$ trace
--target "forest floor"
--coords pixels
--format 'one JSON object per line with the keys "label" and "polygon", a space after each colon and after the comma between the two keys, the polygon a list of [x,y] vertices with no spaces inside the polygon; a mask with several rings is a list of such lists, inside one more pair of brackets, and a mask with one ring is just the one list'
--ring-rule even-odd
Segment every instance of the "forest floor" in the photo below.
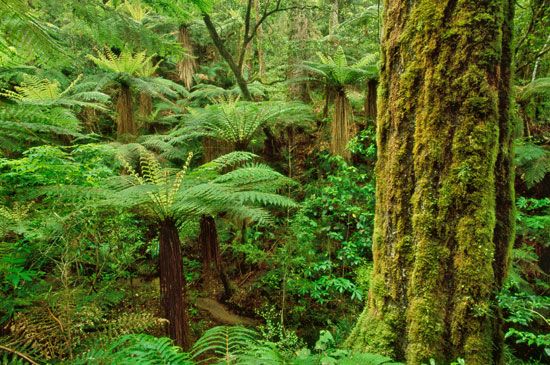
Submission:
{"label": "forest floor", "polygon": [[213,299],[209,298],[197,298],[196,302],[196,306],[200,309],[208,312],[214,321],[221,323],[219,324],[234,325],[256,325],[258,324],[256,320],[238,315],[232,312],[224,305]]}

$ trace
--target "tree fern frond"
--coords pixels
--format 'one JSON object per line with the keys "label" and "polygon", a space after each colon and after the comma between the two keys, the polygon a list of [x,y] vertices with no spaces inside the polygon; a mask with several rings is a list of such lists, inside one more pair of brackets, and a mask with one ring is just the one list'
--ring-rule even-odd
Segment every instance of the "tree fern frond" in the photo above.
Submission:
{"label": "tree fern frond", "polygon": [[546,175],[546,174],[550,172],[550,151],[546,148],[527,141],[515,143],[515,161],[521,176],[529,188],[542,181]]}
{"label": "tree fern frond", "polygon": [[79,92],[74,92],[76,85],[80,79],[80,75],[64,90],[60,90],[60,84],[57,80],[52,81],[31,75],[24,75],[23,80],[19,86],[15,86],[15,91],[7,90],[0,93],[0,94],[23,105],[50,106],[74,107],[75,106],[86,107],[96,109],[107,110],[102,104],[107,102],[109,99],[108,95],[95,91],[83,91],[81,87]]}
{"label": "tree fern frond", "polygon": [[153,74],[156,67],[150,64],[154,55],[148,57],[145,51],[133,53],[130,49],[123,49],[119,55],[114,54],[107,46],[102,53],[98,53],[98,56],[90,55],[86,56],[99,67],[107,71],[118,73],[124,73],[135,76],[143,75],[146,69],[150,75]]}
{"label": "tree fern frond", "polygon": [[536,79],[532,82],[526,85],[521,87],[517,87],[516,97],[520,101],[525,101],[532,97],[537,95],[546,96],[550,94],[550,76],[545,78],[540,78]]}
{"label": "tree fern frond", "polygon": [[201,166],[200,169],[214,169],[218,171],[231,167],[235,167],[244,163],[249,162],[258,157],[258,156],[252,153],[243,151],[235,151],[221,156]]}
{"label": "tree fern frond", "polygon": [[[56,41],[51,37],[52,25],[47,25],[39,20],[34,16],[28,3],[21,0],[4,0],[0,2],[0,57],[8,59],[13,58],[17,59],[19,54],[23,59],[33,58],[40,63],[48,62],[67,56],[61,49]],[[9,61],[5,65],[7,66],[11,65]]]}
{"label": "tree fern frond", "polygon": [[285,126],[309,122],[314,118],[310,108],[304,104],[283,102],[250,102],[235,100],[230,100],[218,104],[210,105],[201,109],[192,109],[188,115],[184,117],[184,126],[174,134],[188,138],[203,136],[235,144],[240,149],[245,149],[252,139],[260,133],[264,127],[282,122]]}
{"label": "tree fern frond", "polygon": [[211,358],[200,362],[215,360],[219,360],[226,359],[228,363],[239,355],[244,353],[249,347],[256,345],[258,336],[255,331],[239,326],[219,326],[207,330],[199,340],[194,345],[191,350],[191,358],[196,359],[203,354],[207,355],[210,354]]}

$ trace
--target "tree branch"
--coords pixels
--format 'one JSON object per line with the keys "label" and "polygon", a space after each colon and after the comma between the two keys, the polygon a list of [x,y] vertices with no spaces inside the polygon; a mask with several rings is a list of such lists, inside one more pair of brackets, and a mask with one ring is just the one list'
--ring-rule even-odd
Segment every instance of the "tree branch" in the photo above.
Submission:
{"label": "tree branch", "polygon": [[234,75],[236,79],[238,85],[243,95],[246,100],[251,100],[252,98],[248,88],[247,84],[242,75],[241,68],[239,68],[235,61],[226,47],[224,42],[219,35],[209,15],[203,12],[203,20],[215,45],[218,50],[220,54],[228,64]]}

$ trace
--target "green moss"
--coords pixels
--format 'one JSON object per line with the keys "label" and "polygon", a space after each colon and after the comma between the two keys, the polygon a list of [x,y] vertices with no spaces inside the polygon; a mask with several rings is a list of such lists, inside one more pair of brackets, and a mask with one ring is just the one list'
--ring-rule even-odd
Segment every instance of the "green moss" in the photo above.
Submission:
{"label": "green moss", "polygon": [[[378,125],[377,200],[374,247],[374,266],[369,304],[350,339],[355,347],[406,358],[409,364],[419,364],[433,358],[442,362],[461,356],[470,364],[490,364],[493,357],[492,344],[494,324],[493,294],[503,270],[492,271],[496,260],[506,260],[513,229],[509,207],[500,214],[497,197],[504,191],[505,200],[510,202],[510,149],[502,147],[503,133],[509,134],[507,111],[498,93],[506,92],[499,80],[501,75],[496,67],[503,56],[503,40],[510,39],[502,36],[504,1],[424,1],[411,3],[404,1],[386,2],[382,71],[380,83]],[[509,180],[504,187],[496,177],[504,175]]]}

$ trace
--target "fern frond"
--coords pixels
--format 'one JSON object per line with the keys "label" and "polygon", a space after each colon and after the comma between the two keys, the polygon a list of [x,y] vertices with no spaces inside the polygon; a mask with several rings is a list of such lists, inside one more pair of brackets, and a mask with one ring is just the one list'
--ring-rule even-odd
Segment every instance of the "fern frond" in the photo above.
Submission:
{"label": "fern frond", "polygon": [[182,128],[174,132],[174,135],[189,139],[197,137],[208,137],[234,144],[240,149],[245,149],[252,140],[261,132],[262,128],[279,124],[288,125],[296,125],[308,123],[313,120],[313,114],[308,106],[298,103],[276,102],[249,102],[233,100],[216,104],[200,109],[192,109],[188,115],[184,117],[184,124]]}
{"label": "fern frond", "polygon": [[210,355],[210,359],[201,361],[201,362],[226,359],[227,363],[244,353],[249,348],[257,344],[258,335],[255,331],[239,326],[219,326],[207,330],[203,335],[193,346],[191,350],[191,358],[196,359],[202,355]]}
{"label": "fern frond", "polygon": [[550,172],[550,151],[546,148],[530,142],[525,141],[515,143],[515,161],[520,173],[520,175],[529,188],[542,181],[546,175],[546,174]]}
{"label": "fern frond", "polygon": [[81,77],[79,76],[64,90],[60,90],[60,84],[57,80],[52,81],[31,75],[24,75],[23,79],[20,85],[14,87],[15,91],[7,90],[0,92],[0,94],[20,104],[50,107],[60,106],[69,108],[77,106],[103,110],[107,110],[104,105],[109,99],[108,95],[95,91],[84,91],[81,87],[79,92],[75,92],[76,86]]}
{"label": "fern frond", "polygon": [[154,55],[148,57],[145,51],[133,53],[128,49],[123,49],[119,55],[114,54],[107,46],[102,53],[98,53],[98,56],[90,55],[86,56],[99,67],[107,71],[118,73],[124,73],[135,76],[143,75],[147,71],[150,75],[156,70],[156,66],[151,66],[151,61]]}

